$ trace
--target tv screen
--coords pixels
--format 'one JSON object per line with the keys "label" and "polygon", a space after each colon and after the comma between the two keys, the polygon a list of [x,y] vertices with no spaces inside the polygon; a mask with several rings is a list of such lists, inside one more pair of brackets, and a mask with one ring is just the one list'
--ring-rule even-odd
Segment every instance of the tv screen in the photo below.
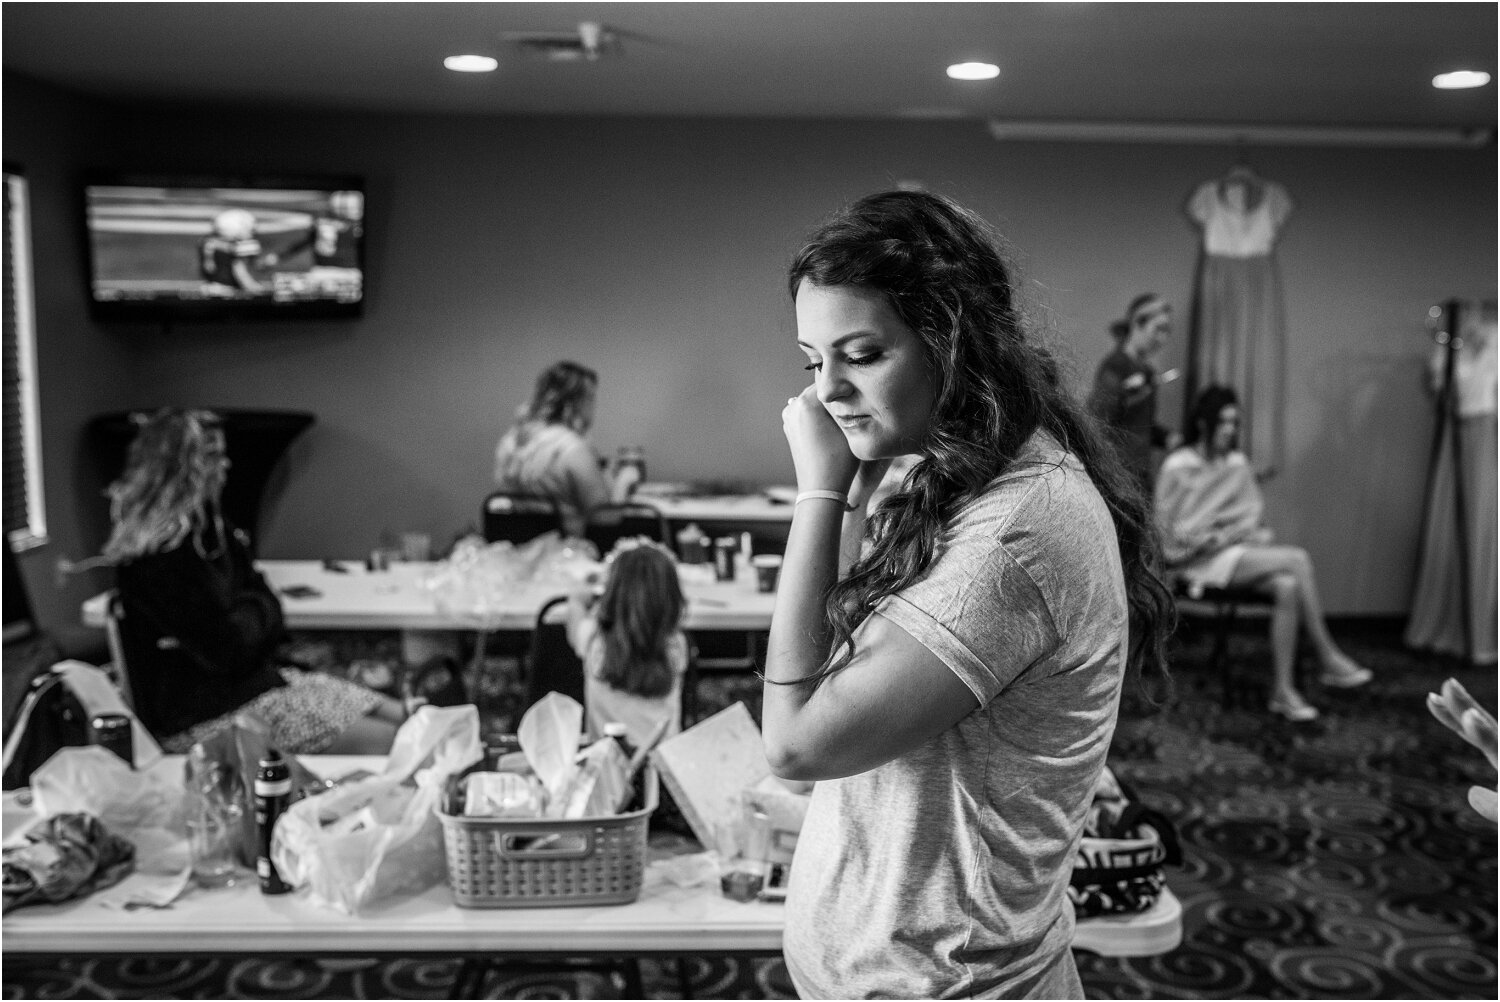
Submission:
{"label": "tv screen", "polygon": [[119,177],[90,179],[85,186],[92,312],[101,319],[205,320],[357,315],[364,296],[363,241],[364,196],[362,182],[353,178],[212,179]]}

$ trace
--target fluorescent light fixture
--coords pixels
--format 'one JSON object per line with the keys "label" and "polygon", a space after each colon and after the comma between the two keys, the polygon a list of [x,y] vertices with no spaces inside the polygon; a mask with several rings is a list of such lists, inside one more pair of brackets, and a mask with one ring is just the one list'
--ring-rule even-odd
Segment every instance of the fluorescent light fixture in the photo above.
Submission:
{"label": "fluorescent light fixture", "polygon": [[499,62],[493,57],[469,54],[445,57],[443,64],[447,69],[458,72],[477,73],[496,71]]}
{"label": "fluorescent light fixture", "polygon": [[1471,148],[1484,146],[1492,140],[1493,130],[1487,127],[1423,128],[1210,123],[1105,122],[989,119],[986,126],[994,139],[1002,141],[1061,141],[1230,145],[1235,144],[1364,147]]}
{"label": "fluorescent light fixture", "polygon": [[1491,78],[1489,73],[1481,71],[1463,70],[1457,70],[1440,74],[1433,78],[1432,83],[1435,88],[1442,89],[1465,89],[1481,87],[1488,83]]}
{"label": "fluorescent light fixture", "polygon": [[990,63],[978,62],[964,62],[948,66],[946,71],[948,76],[953,79],[971,81],[994,79],[1000,75],[1000,70],[998,66]]}

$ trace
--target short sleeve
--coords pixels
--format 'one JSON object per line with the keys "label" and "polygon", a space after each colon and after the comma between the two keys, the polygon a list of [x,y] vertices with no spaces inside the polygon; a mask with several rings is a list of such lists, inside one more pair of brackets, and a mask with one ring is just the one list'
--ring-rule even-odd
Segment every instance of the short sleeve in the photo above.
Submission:
{"label": "short sleeve", "polygon": [[589,647],[599,635],[599,629],[598,622],[592,614],[585,614],[572,619],[567,625],[567,639],[575,654],[581,659],[585,657]]}
{"label": "short sleeve", "polygon": [[609,489],[599,468],[595,454],[584,439],[576,436],[559,458],[566,477],[572,486],[573,502],[585,518],[596,508],[609,501]]}
{"label": "short sleeve", "polygon": [[941,554],[925,578],[883,601],[875,611],[903,629],[936,656],[965,683],[982,706],[992,700],[1033,663],[1054,651],[1060,642],[1041,590],[1003,541],[977,531],[961,536]]}
{"label": "short sleeve", "polygon": [[1186,211],[1190,218],[1202,225],[1206,224],[1213,214],[1216,197],[1216,182],[1208,181],[1200,184],[1190,196],[1186,206]]}

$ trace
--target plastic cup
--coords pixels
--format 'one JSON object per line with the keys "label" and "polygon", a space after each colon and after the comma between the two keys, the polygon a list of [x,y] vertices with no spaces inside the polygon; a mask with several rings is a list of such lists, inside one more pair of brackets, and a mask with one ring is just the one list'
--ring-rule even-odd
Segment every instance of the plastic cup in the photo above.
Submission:
{"label": "plastic cup", "polygon": [[725,536],[716,540],[713,553],[716,581],[733,581],[735,577],[735,560],[739,545],[738,538],[730,536]]}
{"label": "plastic cup", "polygon": [[401,540],[401,559],[407,562],[424,562],[431,560],[431,538],[427,533],[417,532],[402,533]]}
{"label": "plastic cup", "polygon": [[231,886],[240,879],[240,870],[237,859],[237,849],[240,832],[239,817],[206,809],[187,821],[188,839],[192,863],[192,877],[201,887],[212,888]]}
{"label": "plastic cup", "polygon": [[757,588],[758,592],[767,593],[774,592],[778,583],[780,570],[782,565],[782,556],[777,554],[760,554],[752,556],[752,562],[755,572]]}

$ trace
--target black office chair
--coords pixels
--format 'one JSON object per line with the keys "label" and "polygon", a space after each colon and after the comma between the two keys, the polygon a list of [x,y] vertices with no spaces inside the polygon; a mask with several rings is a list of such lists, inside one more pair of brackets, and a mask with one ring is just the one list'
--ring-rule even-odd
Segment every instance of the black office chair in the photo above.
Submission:
{"label": "black office chair", "polygon": [[[1249,610],[1254,616],[1265,617],[1275,602],[1269,593],[1242,586],[1209,587],[1194,585],[1179,575],[1172,575],[1171,583],[1179,619],[1204,619],[1213,633],[1208,665],[1211,676],[1217,679],[1221,688],[1221,705],[1227,710],[1241,705],[1249,707],[1264,702],[1265,677],[1259,666],[1248,666],[1232,655],[1231,639],[1242,616]],[[1302,646],[1299,640],[1297,663],[1300,668]]]}
{"label": "black office chair", "polygon": [[135,696],[124,649],[119,623],[124,617],[124,607],[118,590],[112,590],[107,594],[105,616],[105,629],[110,659],[110,672],[123,700],[132,711],[135,709]]}
{"label": "black office chair", "polygon": [[585,700],[583,663],[570,646],[567,636],[566,597],[557,597],[546,602],[538,613],[532,633],[525,674],[526,690],[523,712],[550,692],[555,691],[571,697],[583,704]]}
{"label": "black office chair", "polygon": [[482,510],[482,520],[486,542],[508,541],[517,544],[525,543],[548,531],[564,532],[561,515],[554,500],[545,497],[500,491],[495,491],[486,498]]}
{"label": "black office chair", "polygon": [[621,538],[642,536],[667,546],[671,545],[669,529],[664,516],[657,508],[643,502],[631,501],[600,506],[591,512],[584,536],[597,547],[601,557],[608,553]]}

